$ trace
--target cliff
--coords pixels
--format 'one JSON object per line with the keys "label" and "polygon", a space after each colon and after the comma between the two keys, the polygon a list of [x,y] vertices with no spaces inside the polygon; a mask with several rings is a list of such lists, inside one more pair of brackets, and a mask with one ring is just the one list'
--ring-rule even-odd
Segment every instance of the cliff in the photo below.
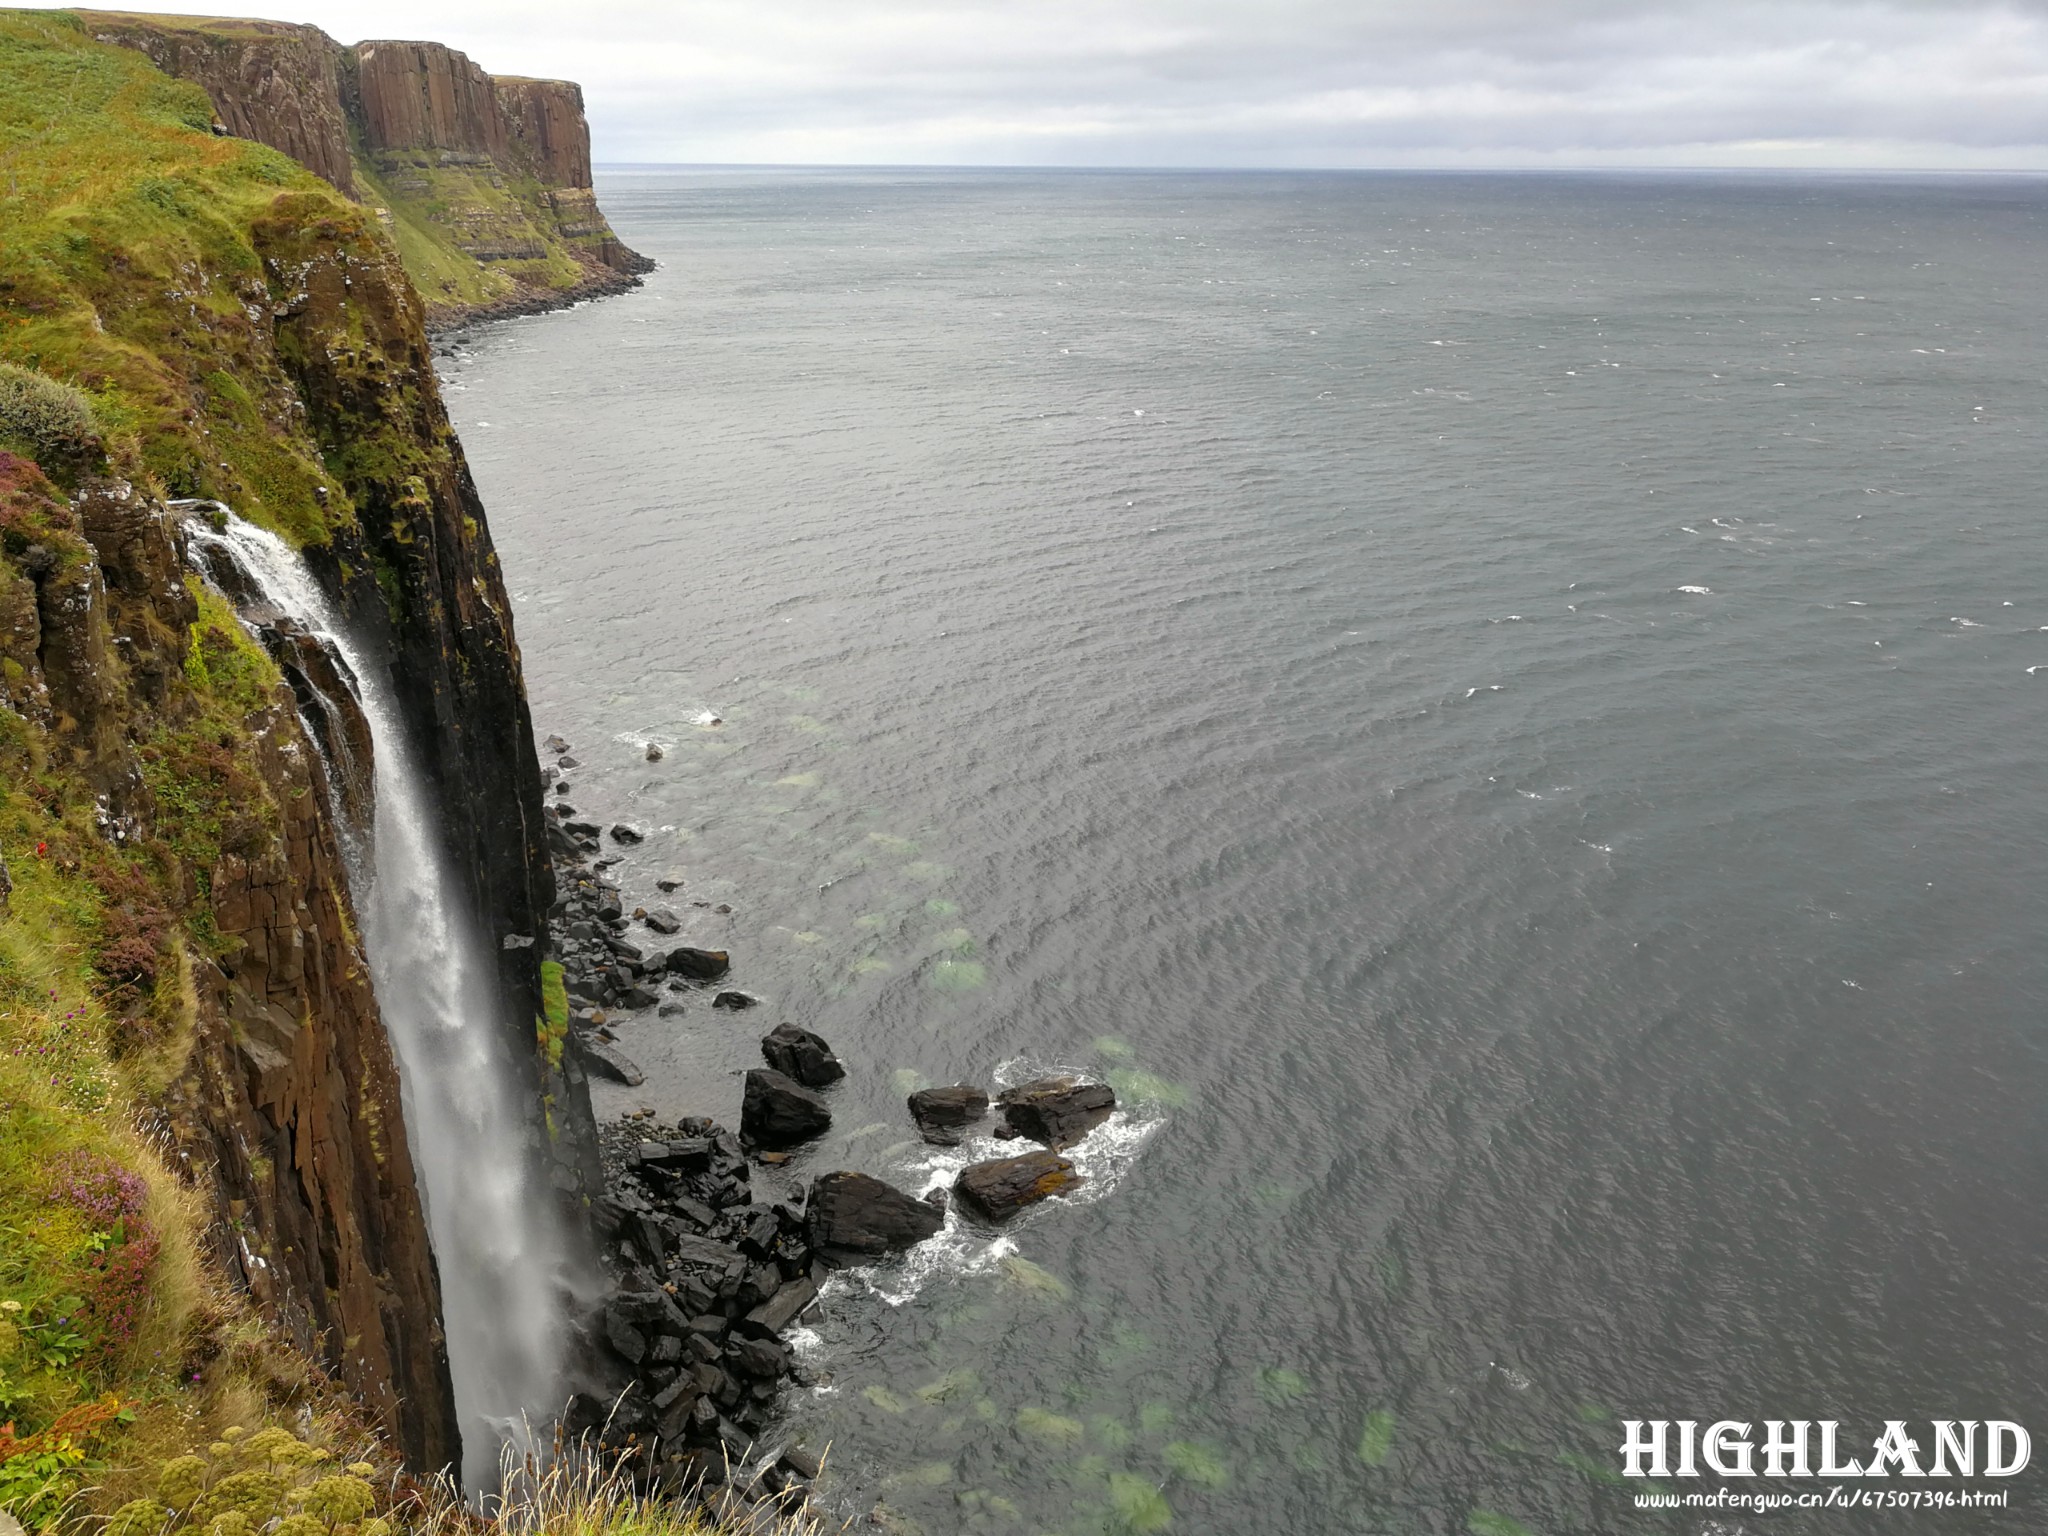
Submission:
{"label": "cliff", "polygon": [[436,328],[476,317],[532,311],[627,287],[650,265],[615,237],[596,204],[581,91],[571,82],[490,76],[460,51],[432,42],[372,41],[345,48],[315,27],[266,22],[88,11],[77,13],[97,39],[137,49],[167,73],[203,87],[225,132],[276,148],[374,208],[387,224]]}
{"label": "cliff", "polygon": [[[348,1388],[416,1468],[445,1465],[456,1439],[438,1292],[389,1045],[371,988],[320,751],[296,706],[323,663],[274,626],[259,647],[190,568],[176,498],[214,498],[298,545],[390,670],[444,812],[447,841],[498,954],[503,1013],[531,1073],[532,1147],[574,1205],[596,1159],[584,1085],[545,1051],[539,967],[552,882],[511,610],[479,500],[436,390],[422,304],[381,218],[273,147],[215,131],[235,107],[251,134],[331,148],[325,82],[354,72],[312,29],[238,23],[218,47],[187,34],[109,43],[109,17],[0,11],[0,530],[0,1110],[0,1227],[13,1234],[0,1282],[10,1317],[73,1327],[76,1349],[19,1352],[20,1322],[0,1328],[0,1415],[33,1430],[107,1391],[192,1432],[309,1402],[305,1374],[253,1363],[282,1346]],[[173,81],[152,62],[159,51],[195,82]],[[290,101],[314,107],[294,128]]]}

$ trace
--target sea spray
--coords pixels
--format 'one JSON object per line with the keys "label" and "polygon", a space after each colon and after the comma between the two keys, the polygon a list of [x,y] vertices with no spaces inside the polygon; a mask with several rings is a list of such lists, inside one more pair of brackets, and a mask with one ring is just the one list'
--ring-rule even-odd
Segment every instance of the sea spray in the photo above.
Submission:
{"label": "sea spray", "polygon": [[231,516],[222,530],[189,525],[195,556],[203,565],[230,558],[266,602],[331,644],[355,681],[374,742],[374,819],[368,834],[348,837],[350,884],[362,922],[374,988],[400,1070],[406,1120],[440,1280],[448,1354],[463,1443],[463,1481],[473,1492],[496,1484],[501,1447],[554,1416],[561,1390],[562,1305],[568,1249],[555,1206],[529,1151],[529,1107],[508,1054],[490,960],[435,830],[438,815],[382,666],[365,660],[303,562],[281,539]]}

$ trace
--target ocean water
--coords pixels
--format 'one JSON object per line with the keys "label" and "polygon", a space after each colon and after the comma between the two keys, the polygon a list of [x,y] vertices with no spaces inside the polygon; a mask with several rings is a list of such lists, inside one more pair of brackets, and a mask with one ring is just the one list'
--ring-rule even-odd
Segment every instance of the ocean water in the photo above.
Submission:
{"label": "ocean water", "polygon": [[1039,1207],[998,1236],[957,1226],[906,1265],[837,1280],[803,1349],[820,1385],[791,1399],[790,1432],[830,1448],[834,1510],[925,1532],[1506,1533],[2040,1531],[2042,1468],[1996,1484],[2011,1508],[1913,1513],[1638,1511],[1618,1478],[1622,1419],[1836,1419],[1865,1450],[1887,1419],[2014,1419],[2048,1431],[2048,947],[2042,884],[2048,696],[2048,183],[2030,179],[709,172],[606,175],[599,193],[622,236],[663,265],[633,296],[473,333],[443,363],[513,592],[537,729],[574,742],[571,804],[650,831],[618,870],[636,898],[673,872],[686,936],[730,947],[759,1009],[621,1026],[649,1081],[600,1105],[734,1117],[759,1034],[782,1018],[819,1030],[848,1064],[831,1131],[788,1174],[855,1166],[920,1189],[955,1167],[912,1139],[905,1088],[1069,1068],[1112,1074],[1125,1109],[1081,1151],[1088,1197]]}

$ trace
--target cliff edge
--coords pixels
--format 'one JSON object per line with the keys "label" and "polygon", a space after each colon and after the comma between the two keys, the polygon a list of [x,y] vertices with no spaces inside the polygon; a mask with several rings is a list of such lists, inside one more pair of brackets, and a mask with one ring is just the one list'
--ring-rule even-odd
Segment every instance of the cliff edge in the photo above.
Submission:
{"label": "cliff edge", "polygon": [[[436,388],[423,305],[383,218],[307,167],[353,171],[332,155],[337,130],[365,154],[351,93],[362,59],[307,28],[234,22],[218,38],[176,33],[180,71],[214,73],[219,91],[167,76],[139,46],[107,42],[108,18],[0,10],[0,1117],[0,1472],[51,1455],[41,1483],[0,1485],[32,1530],[91,1474],[102,1499],[133,1491],[138,1447],[189,1444],[261,1419],[354,1413],[423,1473],[449,1463],[458,1441],[439,1290],[389,1039],[372,990],[323,748],[305,726],[304,691],[344,692],[282,629],[259,645],[190,563],[183,500],[221,501],[296,547],[384,665],[434,788],[452,864],[496,957],[502,1014],[525,1076],[531,1155],[574,1210],[595,1177],[595,1139],[578,1067],[548,1043],[540,975],[553,882],[510,604],[478,496]],[[575,169],[580,119],[513,90],[519,119],[500,118],[506,155]],[[249,137],[220,132],[230,108]]]}
{"label": "cliff edge", "polygon": [[652,264],[617,240],[599,208],[593,191],[588,127],[580,89],[574,82],[491,76],[460,51],[432,42],[368,41],[345,47],[314,26],[262,21],[83,10],[76,13],[95,39],[138,50],[165,72],[206,90],[222,132],[274,147],[373,209],[394,239],[435,330],[473,319],[531,312],[629,288]]}

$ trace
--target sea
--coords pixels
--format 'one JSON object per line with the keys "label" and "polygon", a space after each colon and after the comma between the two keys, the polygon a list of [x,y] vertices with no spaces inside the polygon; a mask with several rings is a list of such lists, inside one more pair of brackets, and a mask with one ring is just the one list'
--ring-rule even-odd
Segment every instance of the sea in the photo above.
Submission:
{"label": "sea", "polygon": [[[781,1432],[828,1453],[825,1512],[902,1533],[1369,1533],[1373,1536],[1713,1536],[2048,1530],[2048,727],[2048,179],[1760,174],[1357,174],[703,169],[604,172],[598,194],[621,237],[661,266],[631,295],[468,332],[439,359],[512,593],[536,732],[571,742],[566,804],[648,834],[614,869],[632,905],[673,905],[688,940],[728,949],[754,1010],[634,1014],[615,1027],[646,1083],[598,1088],[600,1113],[736,1116],[761,1033],[785,1019],[822,1033],[846,1064],[829,1131],[762,1186],[856,1168],[921,1193],[1001,1144],[925,1147],[904,1110],[913,1087],[1076,1071],[1115,1086],[1119,1112],[1072,1155],[1089,1182],[994,1232],[962,1219],[902,1262],[838,1276],[797,1341],[806,1373]],[[1627,1477],[1628,1422],[1740,1423],[1760,1448],[1768,1421],[1838,1422],[1845,1456],[1902,1420],[1931,1461],[1933,1421],[2013,1421],[2042,1441],[2033,1466],[2004,1479]],[[1758,1510],[1756,1495],[1866,1500]]]}

